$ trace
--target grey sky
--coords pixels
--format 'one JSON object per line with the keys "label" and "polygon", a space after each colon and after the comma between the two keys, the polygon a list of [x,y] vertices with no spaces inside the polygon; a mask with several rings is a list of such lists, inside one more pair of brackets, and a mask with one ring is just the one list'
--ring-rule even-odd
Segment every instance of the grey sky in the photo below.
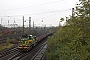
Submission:
{"label": "grey sky", "polygon": [[[8,20],[9,20],[9,24],[13,24],[14,20],[15,20],[16,23],[21,26],[22,24],[22,16],[25,16],[25,21],[26,19],[25,25],[29,26],[28,25],[28,20],[30,16],[31,18],[33,23],[33,21],[34,21],[36,25],[43,25],[41,24],[45,25],[46,24],[48,26],[52,25],[53,26],[57,26],[59,23],[60,18],[63,17],[71,15],[71,10],[69,9],[73,9],[71,8],[75,7],[76,2],[78,2],[78,0],[0,0],[0,20],[2,17],[2,23],[3,25],[7,25],[8,24]],[[44,20],[43,21],[43,22],[40,21]],[[1,24],[1,20],[0,22]]]}

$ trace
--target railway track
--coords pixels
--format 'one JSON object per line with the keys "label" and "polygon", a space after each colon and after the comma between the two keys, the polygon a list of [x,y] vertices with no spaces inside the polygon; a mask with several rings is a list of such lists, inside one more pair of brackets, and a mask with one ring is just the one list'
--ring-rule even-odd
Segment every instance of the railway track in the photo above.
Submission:
{"label": "railway track", "polygon": [[[32,50],[28,52],[20,52],[9,58],[8,60],[23,60],[27,58],[27,55],[28,57],[31,53],[32,54],[36,52],[33,50]],[[46,44],[45,42],[44,44],[43,44],[40,46],[34,49],[37,50],[38,52],[36,53],[38,54]],[[31,59],[29,60],[31,60],[35,59],[36,55]],[[38,51],[38,50],[39,50],[40,51]]]}
{"label": "railway track", "polygon": [[[16,48],[14,48],[2,53],[0,53],[0,60],[1,60],[2,57],[2,60],[32,60],[36,59],[38,55],[40,52],[41,50],[42,52],[43,47],[46,46],[47,37],[45,38],[41,41],[34,47],[29,51],[27,52],[22,52],[20,51]],[[41,59],[43,57],[42,55]],[[16,53],[16,51],[17,51],[17,52]],[[15,52],[15,53],[14,54],[14,52]],[[37,54],[36,55],[36,53],[37,53]],[[6,56],[6,57],[5,58],[5,56]],[[3,57],[4,57],[4,58],[3,59]]]}
{"label": "railway track", "polygon": [[41,51],[42,49],[46,44],[46,39],[40,42],[39,43],[39,44],[32,48],[30,51],[26,52],[19,52],[11,57],[7,59],[10,60],[29,60],[34,59],[36,58],[32,56],[36,56],[34,55],[38,52],[39,53],[38,51]]}
{"label": "railway track", "polygon": [[6,41],[6,39],[4,39],[0,38],[0,44],[3,43],[7,42]]}
{"label": "railway track", "polygon": [[9,60],[19,60],[20,59],[20,55],[21,56],[26,53],[21,52],[18,52],[18,53],[8,59]]}
{"label": "railway track", "polygon": [[45,43],[40,49],[34,56],[31,60],[42,60],[44,57],[43,53],[45,52],[47,48],[47,44]]}
{"label": "railway track", "polygon": [[17,47],[15,48],[9,49],[2,52],[0,52],[0,60],[2,58],[15,52],[18,51]]}

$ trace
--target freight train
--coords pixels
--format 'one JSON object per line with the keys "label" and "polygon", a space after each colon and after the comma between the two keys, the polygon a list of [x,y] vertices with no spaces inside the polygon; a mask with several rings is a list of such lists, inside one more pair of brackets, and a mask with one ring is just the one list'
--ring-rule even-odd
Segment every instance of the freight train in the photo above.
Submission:
{"label": "freight train", "polygon": [[33,47],[37,45],[38,43],[49,35],[53,33],[48,33],[43,35],[42,35],[38,37],[31,35],[23,35],[19,43],[18,49],[22,51],[28,51]]}

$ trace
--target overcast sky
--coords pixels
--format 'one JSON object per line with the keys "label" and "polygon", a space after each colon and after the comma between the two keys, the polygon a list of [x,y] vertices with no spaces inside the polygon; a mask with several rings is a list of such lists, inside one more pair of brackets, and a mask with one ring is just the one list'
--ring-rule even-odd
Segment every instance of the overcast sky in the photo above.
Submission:
{"label": "overcast sky", "polygon": [[[0,0],[0,25],[1,23],[1,17],[2,19],[2,25],[8,25],[8,21],[9,19],[9,24],[13,24],[14,23],[14,19],[16,23],[20,26],[22,26],[22,16],[24,16],[26,21],[25,24],[27,26],[28,26],[28,22],[30,16],[33,24],[33,20],[36,26],[39,25],[45,25],[46,23],[46,26],[58,26],[59,24],[60,18],[63,17],[71,15],[72,10],[71,12],[70,8],[71,10],[74,6],[75,7],[76,2],[78,2],[78,0]],[[42,21],[43,19],[43,23]]]}

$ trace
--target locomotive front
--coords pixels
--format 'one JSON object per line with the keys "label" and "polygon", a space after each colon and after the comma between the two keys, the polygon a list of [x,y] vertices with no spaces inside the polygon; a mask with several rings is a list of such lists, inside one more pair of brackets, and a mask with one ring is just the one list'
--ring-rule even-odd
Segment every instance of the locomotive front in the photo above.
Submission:
{"label": "locomotive front", "polygon": [[18,49],[22,51],[28,51],[30,48],[32,44],[32,39],[28,39],[30,38],[27,36],[22,36],[22,38],[19,43]]}

